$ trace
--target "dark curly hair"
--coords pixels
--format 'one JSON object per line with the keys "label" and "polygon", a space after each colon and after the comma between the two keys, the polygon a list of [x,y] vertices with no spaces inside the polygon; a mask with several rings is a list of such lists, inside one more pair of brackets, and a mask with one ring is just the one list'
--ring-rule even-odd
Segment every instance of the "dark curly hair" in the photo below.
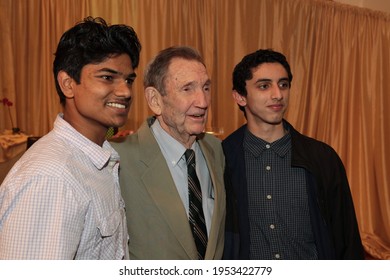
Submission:
{"label": "dark curly hair", "polygon": [[107,58],[122,54],[128,54],[131,60],[134,70],[138,67],[141,48],[141,44],[135,31],[130,26],[119,24],[109,26],[104,19],[100,18],[87,17],[63,34],[59,42],[55,55],[55,59],[53,63],[53,71],[57,92],[60,98],[61,104],[65,105],[65,97],[57,81],[57,76],[60,71],[64,71],[78,83],[80,83],[80,76],[83,67],[88,64],[101,62]]}

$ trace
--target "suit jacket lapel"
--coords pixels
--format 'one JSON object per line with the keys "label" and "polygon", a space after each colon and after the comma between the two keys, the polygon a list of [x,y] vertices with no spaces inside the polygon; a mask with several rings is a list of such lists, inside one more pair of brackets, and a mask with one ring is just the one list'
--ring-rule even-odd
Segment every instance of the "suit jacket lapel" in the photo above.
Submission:
{"label": "suit jacket lapel", "polygon": [[215,196],[214,198],[215,200],[213,214],[207,249],[205,259],[213,259],[215,253],[220,230],[220,226],[223,224],[224,214],[223,216],[224,211],[222,208],[222,203],[219,201],[226,198],[223,195],[223,187],[222,183],[218,178],[222,177],[215,172],[219,167],[214,166],[217,164],[224,164],[216,160],[214,151],[210,145],[206,141],[198,140],[199,143],[207,163],[211,178]]}
{"label": "suit jacket lapel", "polygon": [[142,179],[145,187],[156,205],[160,210],[163,220],[164,218],[171,230],[190,258],[197,259],[196,250],[185,209],[177,190],[169,169],[156,140],[155,139],[149,127],[146,125],[139,130],[140,154],[144,155],[141,161],[143,161],[147,168]]}

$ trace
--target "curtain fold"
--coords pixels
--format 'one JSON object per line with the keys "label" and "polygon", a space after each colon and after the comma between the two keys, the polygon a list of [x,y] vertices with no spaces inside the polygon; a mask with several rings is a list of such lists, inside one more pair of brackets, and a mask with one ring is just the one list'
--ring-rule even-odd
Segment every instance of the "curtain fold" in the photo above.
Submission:
{"label": "curtain fold", "polygon": [[[290,106],[286,118],[301,132],[330,144],[338,153],[344,162],[349,179],[365,250],[375,258],[390,259],[390,149],[390,116],[387,111],[390,104],[390,15],[383,13],[322,0],[83,0],[0,0],[0,100],[6,96],[14,105],[10,108],[14,121],[21,130],[31,135],[40,136],[50,131],[56,115],[61,109],[53,81],[52,64],[57,43],[63,32],[87,16],[100,16],[110,23],[121,23],[131,25],[139,36],[143,47],[135,87],[135,96],[127,123],[123,129],[136,130],[150,112],[143,96],[142,76],[147,62],[156,55],[159,50],[174,45],[191,45],[202,53],[212,80],[212,107],[207,126],[227,136],[246,121],[231,96],[231,75],[234,67],[244,55],[260,48],[271,48],[284,53],[290,63],[294,77],[291,91]],[[0,103],[0,131],[12,128],[6,108]]]}

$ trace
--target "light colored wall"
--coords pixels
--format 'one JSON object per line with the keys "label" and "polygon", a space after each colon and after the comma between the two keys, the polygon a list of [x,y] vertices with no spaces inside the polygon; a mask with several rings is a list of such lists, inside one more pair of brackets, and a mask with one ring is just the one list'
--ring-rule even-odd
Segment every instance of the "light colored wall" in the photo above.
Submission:
{"label": "light colored wall", "polygon": [[355,6],[367,8],[374,10],[377,10],[382,11],[388,13],[390,13],[390,1],[388,0],[335,0],[333,1],[338,2]]}

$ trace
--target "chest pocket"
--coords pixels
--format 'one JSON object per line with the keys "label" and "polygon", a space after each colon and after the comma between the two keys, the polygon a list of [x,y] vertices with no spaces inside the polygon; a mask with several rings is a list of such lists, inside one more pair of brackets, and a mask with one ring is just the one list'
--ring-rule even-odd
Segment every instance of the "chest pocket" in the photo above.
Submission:
{"label": "chest pocket", "polygon": [[123,220],[124,214],[124,209],[118,209],[103,219],[99,226],[98,227],[102,238],[103,237],[109,237],[114,235],[118,231]]}
{"label": "chest pocket", "polygon": [[97,237],[97,248],[96,250],[97,258],[102,259],[128,259],[128,248],[127,244],[128,240],[125,217],[125,212],[124,208],[119,208],[121,209],[116,210],[109,215],[103,218],[101,222],[98,226],[99,233],[101,233]]}

